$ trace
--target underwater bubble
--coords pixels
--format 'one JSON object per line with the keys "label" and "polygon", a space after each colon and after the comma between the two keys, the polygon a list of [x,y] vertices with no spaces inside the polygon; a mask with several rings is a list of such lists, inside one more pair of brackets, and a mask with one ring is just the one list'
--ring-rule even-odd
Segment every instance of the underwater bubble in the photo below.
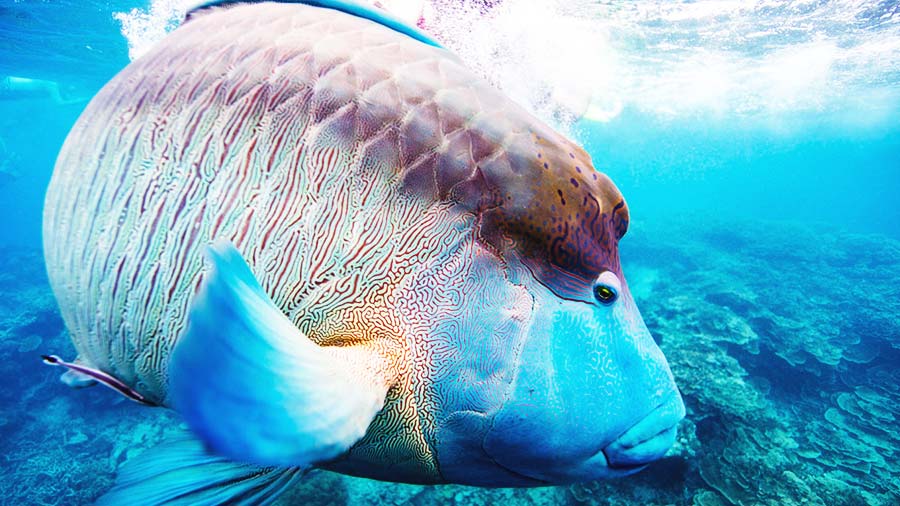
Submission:
{"label": "underwater bubble", "polygon": [[128,12],[117,12],[112,16],[120,23],[122,33],[128,42],[130,60],[134,60],[148,51],[150,47],[179,25],[184,18],[186,12],[189,7],[198,3],[193,0],[153,0],[146,10],[134,8]]}

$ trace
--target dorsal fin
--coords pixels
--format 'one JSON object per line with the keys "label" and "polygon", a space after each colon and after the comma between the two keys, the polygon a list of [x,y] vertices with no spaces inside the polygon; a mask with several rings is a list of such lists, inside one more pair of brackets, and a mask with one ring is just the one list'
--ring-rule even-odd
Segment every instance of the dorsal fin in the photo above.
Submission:
{"label": "dorsal fin", "polygon": [[388,11],[366,4],[358,0],[207,0],[196,4],[188,10],[188,18],[195,12],[212,7],[240,3],[253,3],[257,1],[273,1],[281,3],[294,3],[332,9],[373,21],[377,23],[409,36],[423,43],[437,47],[443,47],[435,39],[416,27],[412,26],[389,13]]}

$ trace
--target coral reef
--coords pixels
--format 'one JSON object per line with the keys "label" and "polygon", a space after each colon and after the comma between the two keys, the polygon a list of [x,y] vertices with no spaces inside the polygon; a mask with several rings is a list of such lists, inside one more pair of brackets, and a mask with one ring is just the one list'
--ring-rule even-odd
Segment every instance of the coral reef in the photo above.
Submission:
{"label": "coral reef", "polygon": [[[896,280],[900,278],[900,244],[887,238],[859,236],[819,227],[751,222],[714,223],[707,217],[701,230],[688,222],[663,224],[641,229],[623,244],[627,270],[653,282],[635,293],[649,326],[665,350],[688,407],[688,420],[696,425],[696,456],[687,458],[690,476],[699,475],[703,490],[692,492],[693,504],[900,504],[900,479],[895,472],[900,433],[894,419],[900,397],[897,348],[900,343],[900,302]],[[653,466],[646,473],[658,473]]]}
{"label": "coral reef", "polygon": [[[383,483],[315,471],[275,503],[318,505],[369,504],[402,505],[568,504],[573,505],[887,505],[900,504],[900,477],[897,472],[900,449],[900,285],[900,243],[883,237],[855,235],[822,227],[752,222],[715,222],[704,216],[701,220],[653,224],[634,223],[622,246],[628,282],[650,328],[666,353],[689,410],[675,446],[664,459],[633,476],[619,480],[537,489],[482,489],[458,486],[421,486]],[[6,249],[0,257],[0,372],[6,382],[0,392],[0,443],[2,450],[0,493],[10,504],[88,504],[110,486],[118,466],[180,428],[177,417],[168,411],[142,408],[100,388],[73,391],[57,382],[58,370],[40,365],[39,353],[73,354],[46,281],[39,252]]]}

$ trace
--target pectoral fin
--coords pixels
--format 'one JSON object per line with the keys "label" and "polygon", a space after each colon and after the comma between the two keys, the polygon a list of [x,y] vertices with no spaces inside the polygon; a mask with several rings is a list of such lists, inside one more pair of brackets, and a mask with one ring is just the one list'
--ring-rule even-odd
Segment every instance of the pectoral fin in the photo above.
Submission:
{"label": "pectoral fin", "polygon": [[320,347],[304,336],[268,297],[237,250],[229,243],[217,243],[209,250],[212,266],[192,307],[187,329],[173,350],[169,367],[169,390],[171,402],[197,436],[216,452],[233,460],[266,465],[307,466],[339,456],[364,435],[371,421],[383,405],[386,393],[393,379],[386,374],[383,359],[363,346],[339,347]]}
{"label": "pectoral fin", "polygon": [[304,474],[300,468],[267,468],[232,462],[222,457],[208,453],[201,442],[187,435],[180,435],[144,452],[125,463],[118,473],[114,487],[100,498],[94,506],[158,506],[163,505],[172,506],[267,505]]}

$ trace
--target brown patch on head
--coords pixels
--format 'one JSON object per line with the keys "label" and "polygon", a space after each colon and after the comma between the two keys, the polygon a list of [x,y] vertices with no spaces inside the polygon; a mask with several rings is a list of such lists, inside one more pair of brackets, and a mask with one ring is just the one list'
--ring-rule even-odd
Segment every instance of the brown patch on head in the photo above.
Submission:
{"label": "brown patch on head", "polygon": [[621,274],[617,245],[618,241],[626,232],[629,220],[628,209],[621,194],[609,178],[593,168],[589,155],[582,149],[548,128],[541,128],[536,132],[516,136],[505,148],[478,162],[475,171],[467,178],[442,193],[480,216],[480,238],[502,255],[517,254],[543,282],[564,296],[583,293],[603,271],[608,270]]}

